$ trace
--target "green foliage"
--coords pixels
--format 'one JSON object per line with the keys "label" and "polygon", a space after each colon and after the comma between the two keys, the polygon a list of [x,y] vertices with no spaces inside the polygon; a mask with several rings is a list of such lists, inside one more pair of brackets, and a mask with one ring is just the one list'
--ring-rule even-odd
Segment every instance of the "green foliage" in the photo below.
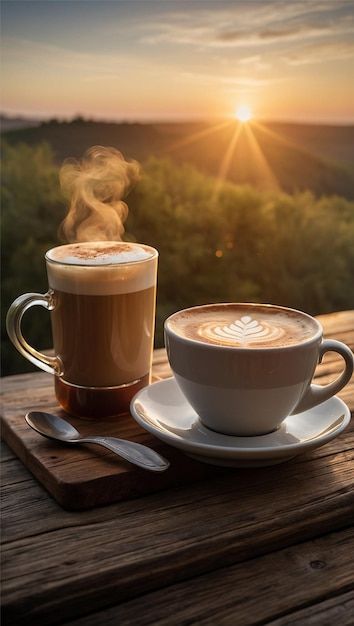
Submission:
{"label": "green foliage", "polygon": [[160,252],[157,324],[157,342],[162,343],[162,323],[167,314],[184,307],[202,303],[224,301],[245,301],[268,302],[298,308],[313,314],[354,307],[354,203],[338,197],[315,199],[310,192],[292,195],[261,192],[248,187],[224,183],[218,195],[215,194],[215,180],[199,173],[189,166],[177,167],[169,161],[151,159],[146,165],[144,178],[129,199],[130,213],[127,225],[127,234],[134,234],[135,239],[155,246]]}
{"label": "green foliage", "polygon": [[269,189],[269,183],[267,172],[269,168],[281,189],[289,193],[311,189],[316,196],[337,194],[350,199],[354,199],[354,126],[338,127],[303,124],[252,124],[249,132],[243,127],[231,152],[230,148],[237,128],[236,121],[223,124],[193,123],[151,124],[94,122],[79,116],[70,122],[60,122],[53,120],[35,127],[13,130],[6,133],[6,140],[13,145],[23,142],[32,146],[44,141],[49,143],[59,164],[66,157],[80,157],[92,145],[109,145],[117,148],[126,156],[143,162],[150,156],[170,156],[175,163],[189,163],[207,175],[217,176],[226,153],[229,157],[226,175],[228,180],[237,184],[248,184],[260,189]]}
{"label": "green foliage", "polygon": [[[130,212],[126,227],[126,239],[144,242],[156,247],[160,252],[156,344],[161,347],[163,319],[175,310],[201,303],[227,301],[249,301],[270,302],[297,308],[315,314],[354,307],[354,203],[339,197],[324,197],[317,199],[309,192],[294,194],[262,192],[246,186],[237,186],[227,181],[216,191],[215,180],[198,172],[189,165],[177,166],[169,161],[152,158],[145,163],[143,179],[128,198]],[[64,210],[58,187],[58,173],[47,146],[5,148],[3,178],[3,314],[16,296],[27,291],[46,291],[46,282],[43,257],[44,251],[57,243],[56,235]],[[28,313],[28,336],[37,347],[50,346],[50,332],[46,313],[38,310]],[[8,343],[3,335],[5,364],[4,373],[25,370],[25,362]]]}
{"label": "green foliage", "polygon": [[[19,295],[26,292],[46,292],[47,284],[43,256],[45,251],[58,243],[56,236],[59,225],[63,218],[64,210],[59,188],[57,167],[53,163],[52,153],[48,145],[43,144],[33,148],[24,144],[13,147],[3,143],[1,196],[2,212],[2,296],[1,304],[2,320],[1,335],[3,370],[4,374],[33,369],[16,351],[9,342],[5,328],[6,311],[13,300]],[[36,347],[50,347],[50,326],[48,316],[38,308],[24,317],[24,333]]]}

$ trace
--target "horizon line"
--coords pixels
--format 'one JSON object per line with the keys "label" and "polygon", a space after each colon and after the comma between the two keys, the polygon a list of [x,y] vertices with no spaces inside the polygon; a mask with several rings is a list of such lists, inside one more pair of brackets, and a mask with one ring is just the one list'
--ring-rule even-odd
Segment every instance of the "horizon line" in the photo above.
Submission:
{"label": "horizon line", "polygon": [[[33,115],[26,113],[15,113],[4,111],[0,111],[0,117],[10,120],[21,120],[31,122],[45,123],[56,119],[59,123],[70,123],[80,118],[86,122],[114,124],[152,124],[205,124],[214,123],[219,120],[233,120],[234,116],[208,117],[198,117],[180,118],[176,117],[166,118],[153,117],[141,118],[127,118],[123,116],[120,118],[102,117],[89,114],[80,113],[80,112],[67,116],[47,114],[41,115]],[[324,119],[322,120],[280,117],[268,118],[257,117],[253,120],[266,124],[278,123],[282,124],[326,126],[340,126],[342,127],[354,125],[354,118],[349,120],[342,120]]]}

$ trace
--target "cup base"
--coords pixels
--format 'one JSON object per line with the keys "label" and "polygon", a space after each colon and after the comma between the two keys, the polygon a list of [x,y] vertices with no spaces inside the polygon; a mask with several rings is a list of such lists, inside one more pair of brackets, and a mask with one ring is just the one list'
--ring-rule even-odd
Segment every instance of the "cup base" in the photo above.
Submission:
{"label": "cup base", "polygon": [[75,385],[66,381],[55,375],[55,391],[58,402],[67,413],[83,419],[98,419],[102,418],[115,417],[128,412],[131,400],[138,391],[149,384],[150,380],[150,373],[130,383],[114,387],[87,387]]}
{"label": "cup base", "polygon": [[[226,431],[213,428],[202,420],[200,416],[199,417],[200,421],[203,426],[207,429],[214,433],[234,437],[253,437],[266,436],[276,432],[280,429],[282,422],[274,428],[270,430],[264,431],[253,431],[251,432],[243,430],[242,432],[239,430]],[[285,419],[281,421],[283,421],[287,418],[283,418]]]}

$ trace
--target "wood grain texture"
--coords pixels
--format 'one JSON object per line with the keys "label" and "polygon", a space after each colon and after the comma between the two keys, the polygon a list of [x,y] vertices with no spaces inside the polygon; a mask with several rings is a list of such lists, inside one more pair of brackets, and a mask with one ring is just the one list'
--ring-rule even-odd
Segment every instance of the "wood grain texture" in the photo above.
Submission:
{"label": "wood grain texture", "polygon": [[264,468],[261,475],[257,470],[236,470],[221,478],[127,502],[82,513],[71,513],[61,510],[49,497],[36,502],[36,497],[46,496],[34,482],[32,493],[27,482],[8,486],[7,501],[3,575],[4,615],[7,623],[55,623],[111,604],[122,601],[163,586],[235,563],[247,560],[348,525],[352,521],[354,506],[354,471],[352,450],[349,458],[348,451],[283,466],[281,474],[277,468]]}
{"label": "wood grain texture", "polygon": [[268,622],[268,626],[333,626],[337,624],[341,626],[353,626],[354,620],[354,591],[350,591],[307,607],[303,609],[277,619]]}
{"label": "wood grain texture", "polygon": [[[306,623],[304,618],[330,610],[323,605],[331,597],[331,614],[340,618],[339,624],[349,623],[349,617],[353,618],[354,598],[354,585],[352,563],[352,555],[354,551],[354,529],[349,529],[308,542],[208,574],[165,588],[103,611],[69,622],[70,626],[116,626],[129,626],[136,623],[140,626],[175,626],[183,624],[230,626],[246,626],[263,623],[281,624]],[[312,606],[322,604],[322,608]]]}
{"label": "wood grain texture", "polygon": [[[5,624],[58,624],[178,583],[196,576],[245,562],[251,563],[275,552],[297,544],[346,527],[354,521],[354,430],[351,424],[342,435],[322,448],[280,466],[258,469],[228,470],[200,482],[172,488],[162,492],[105,507],[83,512],[69,512],[60,508],[5,447],[3,466],[3,600]],[[13,381],[15,387],[7,381],[6,406],[19,411],[31,377],[24,382],[20,376]],[[42,375],[33,375],[32,393],[36,389],[44,403],[46,393]],[[348,387],[348,404],[354,409],[353,380]],[[332,373],[341,368],[340,359],[334,359]],[[325,597],[316,596],[316,602],[328,601]],[[347,592],[346,586],[337,589],[335,593]],[[297,604],[296,610],[305,610],[305,605]],[[283,619],[274,610],[272,618]],[[295,572],[293,583],[294,588],[299,574]],[[331,336],[338,336],[336,325]],[[171,613],[179,603],[171,604]],[[336,314],[337,325],[342,318]]]}

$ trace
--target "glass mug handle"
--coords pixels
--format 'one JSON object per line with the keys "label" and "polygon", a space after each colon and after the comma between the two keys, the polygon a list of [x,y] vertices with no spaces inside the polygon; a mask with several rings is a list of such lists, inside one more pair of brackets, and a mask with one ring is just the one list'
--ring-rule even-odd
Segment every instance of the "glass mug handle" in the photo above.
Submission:
{"label": "glass mug handle", "polygon": [[51,374],[61,375],[61,362],[59,358],[48,356],[38,351],[27,343],[22,333],[21,326],[22,317],[27,310],[33,306],[39,305],[50,311],[54,308],[53,293],[50,289],[46,294],[30,293],[20,296],[13,302],[8,311],[6,321],[7,331],[11,341],[20,353],[31,362],[39,368]]}
{"label": "glass mug handle", "polygon": [[307,390],[294,410],[291,414],[296,414],[307,410],[331,398],[343,388],[349,381],[353,373],[354,361],[353,353],[348,346],[341,342],[329,339],[325,339],[320,346],[319,351],[319,363],[321,363],[323,357],[326,352],[336,352],[341,355],[345,362],[345,369],[338,378],[326,385],[320,385],[310,384]]}

